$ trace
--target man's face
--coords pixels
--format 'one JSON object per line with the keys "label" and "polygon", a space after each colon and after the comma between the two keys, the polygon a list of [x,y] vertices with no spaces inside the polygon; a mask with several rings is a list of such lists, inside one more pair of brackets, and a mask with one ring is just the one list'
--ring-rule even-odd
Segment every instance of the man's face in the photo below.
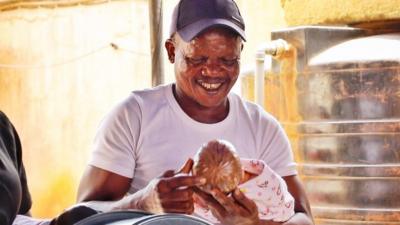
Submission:
{"label": "man's face", "polygon": [[222,28],[212,28],[203,33],[188,43],[183,41],[177,34],[174,43],[174,55],[169,58],[174,57],[175,66],[176,86],[176,91],[179,98],[185,98],[185,100],[193,101],[203,107],[215,107],[223,104],[230,90],[238,78],[240,67],[240,55],[242,47],[241,38],[227,30]]}

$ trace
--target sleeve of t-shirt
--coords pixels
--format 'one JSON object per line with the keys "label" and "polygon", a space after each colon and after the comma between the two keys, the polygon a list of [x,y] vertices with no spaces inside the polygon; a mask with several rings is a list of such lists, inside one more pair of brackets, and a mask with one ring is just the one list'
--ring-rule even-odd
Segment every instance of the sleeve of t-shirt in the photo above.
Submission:
{"label": "sleeve of t-shirt", "polygon": [[294,162],[292,149],[288,138],[284,130],[276,119],[269,114],[265,114],[262,120],[266,120],[261,124],[265,124],[260,135],[262,136],[261,143],[263,151],[261,152],[260,159],[264,160],[270,168],[274,170],[278,174],[283,177],[297,174],[296,163]]}
{"label": "sleeve of t-shirt", "polygon": [[133,93],[131,96],[121,103],[116,106],[102,121],[95,137],[91,159],[89,163],[91,165],[117,174],[125,177],[132,178],[134,174],[136,153],[135,152],[138,138],[140,134],[141,120],[141,110],[138,101]]}

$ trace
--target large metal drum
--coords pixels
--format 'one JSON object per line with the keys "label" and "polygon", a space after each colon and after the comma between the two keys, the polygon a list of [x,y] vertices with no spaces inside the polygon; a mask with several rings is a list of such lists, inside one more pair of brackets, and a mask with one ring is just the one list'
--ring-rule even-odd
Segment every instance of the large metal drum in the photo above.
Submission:
{"label": "large metal drum", "polygon": [[319,224],[372,224],[376,225],[391,224],[400,224],[400,34],[386,34],[353,39],[331,47],[312,58],[309,62],[308,71],[303,71],[297,78],[299,116],[304,121],[298,124],[298,135],[297,150],[302,162],[300,169],[313,206],[313,212]]}
{"label": "large metal drum", "polygon": [[[273,111],[285,128],[291,141],[300,174],[305,185],[311,204],[316,223],[326,225],[353,225],[358,224],[379,225],[400,224],[400,33],[373,35],[366,31],[358,29],[323,27],[302,27],[273,33],[272,39],[283,38],[297,49],[295,74],[289,74],[282,71],[282,61],[273,61],[273,76],[266,79],[266,97],[268,101],[275,101],[279,98],[279,107],[275,107]],[[271,89],[269,85],[271,78],[275,86]],[[293,85],[284,83],[294,79]],[[291,76],[290,80],[281,76]]]}

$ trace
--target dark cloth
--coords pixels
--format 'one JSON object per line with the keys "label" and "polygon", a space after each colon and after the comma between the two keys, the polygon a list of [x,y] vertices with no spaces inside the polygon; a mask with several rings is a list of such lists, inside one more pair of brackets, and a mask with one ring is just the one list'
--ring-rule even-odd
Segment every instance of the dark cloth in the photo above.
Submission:
{"label": "dark cloth", "polygon": [[78,222],[79,221],[96,214],[98,213],[97,211],[88,207],[84,206],[76,206],[67,210],[57,217],[52,220],[50,224],[51,225],[72,225]]}
{"label": "dark cloth", "polygon": [[22,151],[19,137],[14,127],[5,114],[0,111],[0,224],[11,224],[17,214],[24,214],[28,213],[32,205],[31,198],[28,188],[25,170],[22,160]]}

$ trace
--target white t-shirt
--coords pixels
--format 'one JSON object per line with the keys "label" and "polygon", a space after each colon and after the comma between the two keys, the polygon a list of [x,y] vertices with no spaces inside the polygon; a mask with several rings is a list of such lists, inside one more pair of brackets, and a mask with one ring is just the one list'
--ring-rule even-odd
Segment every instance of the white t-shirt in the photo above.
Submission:
{"label": "white t-shirt", "polygon": [[94,142],[94,150],[89,164],[94,166],[132,179],[131,187],[129,193],[133,193],[147,185],[150,180],[160,175],[167,170],[178,170],[188,159],[193,157],[202,144],[214,139],[223,139],[232,143],[235,147],[239,156],[243,158],[252,158],[262,160],[280,176],[287,176],[297,174],[293,157],[288,139],[277,120],[267,113],[259,106],[244,100],[234,93],[228,94],[229,104],[229,114],[223,121],[212,124],[206,124],[198,122],[189,117],[180,107],[173,95],[172,84],[168,84],[150,89],[132,92],[130,96],[118,105],[105,117],[100,126]]}

